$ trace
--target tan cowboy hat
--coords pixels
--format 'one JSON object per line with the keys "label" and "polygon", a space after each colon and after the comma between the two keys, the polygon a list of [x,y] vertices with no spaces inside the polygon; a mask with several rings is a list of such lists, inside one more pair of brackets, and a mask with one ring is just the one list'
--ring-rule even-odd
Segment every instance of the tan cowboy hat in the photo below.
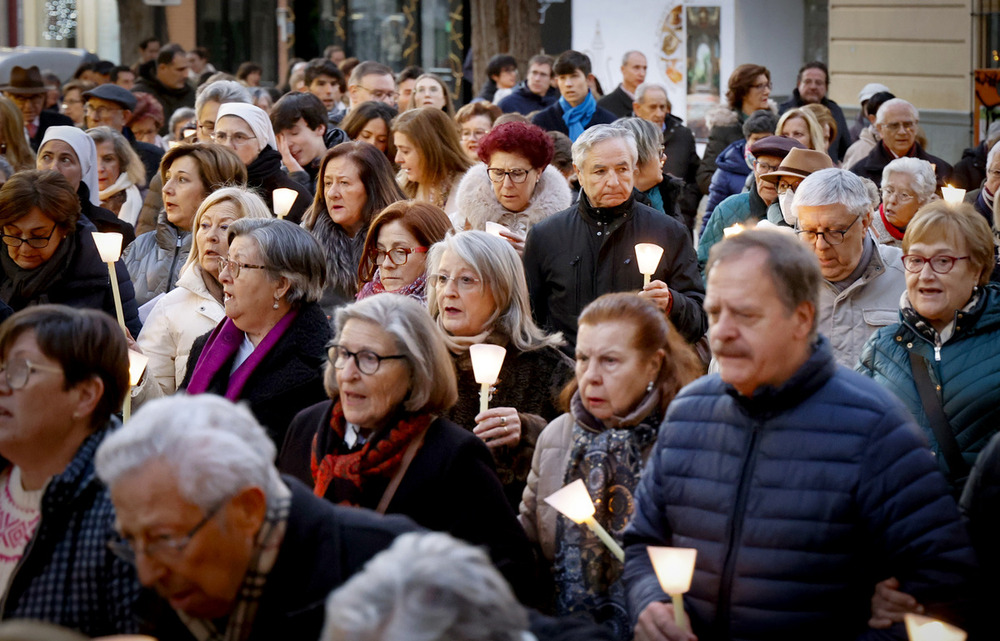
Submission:
{"label": "tan cowboy hat", "polygon": [[45,93],[47,89],[37,65],[26,68],[18,66],[14,66],[11,71],[9,84],[0,88],[4,92],[20,95],[31,95]]}
{"label": "tan cowboy hat", "polygon": [[778,182],[782,176],[804,178],[817,171],[835,166],[827,153],[803,148],[792,148],[782,161],[778,169],[762,176],[761,179],[774,183]]}

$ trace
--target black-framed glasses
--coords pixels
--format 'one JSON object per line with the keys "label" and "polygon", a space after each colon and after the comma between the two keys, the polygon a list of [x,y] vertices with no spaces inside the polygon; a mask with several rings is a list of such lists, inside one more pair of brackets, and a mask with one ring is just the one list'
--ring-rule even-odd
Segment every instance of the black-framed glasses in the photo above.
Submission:
{"label": "black-framed glasses", "polygon": [[139,544],[135,539],[110,540],[107,544],[108,549],[116,556],[127,562],[134,564],[136,560],[137,554],[167,562],[176,561],[182,557],[185,550],[199,531],[213,519],[230,500],[226,499],[207,512],[199,522],[185,534],[180,536],[171,536],[167,535],[156,537],[152,542]]}
{"label": "black-framed glasses", "polygon": [[7,362],[0,365],[0,371],[8,388],[12,390],[18,390],[24,388],[27,384],[31,373],[38,371],[63,374],[62,368],[36,364],[24,358],[18,357],[8,360]]}
{"label": "black-framed glasses", "polygon": [[251,136],[242,132],[238,132],[231,134],[223,131],[213,130],[210,136],[213,141],[219,144],[225,144],[230,141],[236,146],[242,146],[246,144],[251,140],[256,138],[256,136]]}
{"label": "black-framed glasses", "polygon": [[376,374],[383,360],[407,359],[406,355],[380,355],[370,350],[361,350],[353,352],[338,344],[332,344],[328,350],[328,357],[336,369],[343,369],[347,364],[348,360],[353,358],[358,369],[362,373],[368,375]]}
{"label": "black-framed glasses", "polygon": [[124,110],[120,108],[102,106],[96,107],[86,103],[84,110],[85,114],[95,117],[102,120],[112,113],[118,113]]}
{"label": "black-framed glasses", "polygon": [[957,257],[945,255],[938,255],[928,258],[914,254],[904,254],[902,258],[903,265],[905,270],[912,273],[918,273],[922,272],[924,265],[929,264],[932,271],[938,274],[947,274],[953,269],[956,262],[960,260],[966,260],[970,258],[969,256],[963,256]]}
{"label": "black-framed glasses", "polygon": [[504,181],[505,177],[509,176],[513,183],[518,184],[525,182],[527,176],[532,170],[528,170],[516,168],[510,170],[506,170],[499,168],[491,168],[487,169],[490,180],[495,183],[500,183]]}
{"label": "black-framed glasses", "polygon": [[58,226],[54,224],[48,235],[44,237],[22,237],[0,233],[0,238],[5,245],[12,247],[18,247],[24,244],[36,249],[41,249],[47,247]]}
{"label": "black-framed glasses", "polygon": [[371,256],[376,264],[382,264],[387,255],[391,263],[396,266],[401,266],[406,264],[409,254],[414,253],[426,253],[429,248],[422,246],[411,248],[399,247],[388,250],[379,249],[375,249],[371,252]]}
{"label": "black-framed glasses", "polygon": [[394,101],[398,99],[399,93],[395,91],[379,90],[374,90],[359,84],[359,86],[370,94],[375,101],[383,101],[390,100]]}
{"label": "black-framed glasses", "polygon": [[268,269],[268,266],[242,263],[235,262],[227,258],[219,257],[220,269],[220,275],[223,270],[228,268],[233,279],[238,278],[242,269]]}
{"label": "black-framed glasses", "polygon": [[858,216],[852,223],[842,230],[828,230],[823,232],[812,230],[805,230],[797,228],[794,231],[799,237],[807,242],[814,244],[819,237],[823,237],[826,242],[833,247],[843,243],[846,235],[857,221],[862,217]]}

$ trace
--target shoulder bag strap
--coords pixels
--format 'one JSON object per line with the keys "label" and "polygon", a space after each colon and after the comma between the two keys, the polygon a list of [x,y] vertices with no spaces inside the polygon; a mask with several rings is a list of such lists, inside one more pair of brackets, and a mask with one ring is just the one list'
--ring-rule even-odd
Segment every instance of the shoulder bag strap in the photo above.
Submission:
{"label": "shoulder bag strap", "polygon": [[383,494],[376,510],[380,514],[385,514],[388,507],[414,457],[419,450],[422,444],[427,431],[426,429],[413,439],[402,456],[400,464]]}
{"label": "shoulder bag strap", "polygon": [[961,478],[969,474],[969,467],[962,455],[949,422],[943,410],[942,404],[928,371],[929,363],[924,357],[909,350],[909,356],[912,374],[925,412],[940,449],[950,470],[955,478]]}

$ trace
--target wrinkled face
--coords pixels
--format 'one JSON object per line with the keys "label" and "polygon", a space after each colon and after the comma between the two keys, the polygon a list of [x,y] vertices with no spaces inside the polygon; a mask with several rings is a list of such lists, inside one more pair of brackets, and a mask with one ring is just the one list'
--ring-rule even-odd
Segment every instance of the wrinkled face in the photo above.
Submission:
{"label": "wrinkled face", "polygon": [[[386,421],[403,402],[410,390],[410,368],[407,359],[383,359],[374,374],[364,374],[358,368],[354,358],[348,358],[343,367],[335,371],[341,405],[346,420],[363,429],[377,431],[386,426]],[[380,356],[393,356],[401,353],[391,335],[376,324],[357,319],[347,320],[337,342],[348,351],[356,353],[366,349]]]}
{"label": "wrinkled face", "polygon": [[372,100],[395,106],[397,98],[395,80],[391,74],[370,74],[360,78],[360,83],[349,88],[352,105],[357,105],[366,101]]}
{"label": "wrinkled face", "polygon": [[84,107],[85,102],[82,97],[82,93],[80,89],[71,89],[64,94],[62,105],[62,113],[72,119],[74,123],[83,123],[85,120]]}
{"label": "wrinkled face", "polygon": [[24,239],[49,239],[45,247],[39,248],[31,247],[27,242],[23,242],[17,247],[5,245],[6,250],[11,258],[21,269],[32,270],[46,263],[50,259],[59,246],[66,233],[63,229],[58,228],[54,220],[37,208],[32,208],[28,213],[2,227],[2,233],[6,236],[10,236]]}
{"label": "wrinkled face", "polygon": [[571,74],[563,74],[557,76],[557,83],[561,96],[572,106],[576,106],[585,100],[589,90],[588,78],[581,70],[577,69]]}
{"label": "wrinkled face", "polygon": [[768,205],[772,204],[777,197],[776,185],[763,179],[764,176],[778,169],[781,162],[781,158],[775,156],[765,155],[757,156],[753,169],[758,193],[764,202]]}
{"label": "wrinkled face", "polygon": [[819,261],[823,277],[830,282],[837,282],[845,279],[857,268],[863,253],[863,242],[871,218],[864,214],[861,219],[850,213],[843,204],[821,206],[797,206],[798,227],[803,230],[824,232],[848,230],[842,243],[838,245],[831,245],[825,236],[817,236],[815,242],[810,245]]}
{"label": "wrinkled face", "polygon": [[782,129],[779,135],[796,140],[808,149],[813,149],[812,140],[807,122],[803,118],[795,117],[786,120],[783,124]]}
{"label": "wrinkled face", "polygon": [[164,207],[169,222],[181,230],[190,231],[198,208],[209,192],[206,185],[202,181],[197,161],[191,155],[177,157],[168,168],[165,174],[165,180],[162,191]]}
{"label": "wrinkled face", "polygon": [[172,89],[181,89],[185,84],[188,76],[189,64],[185,54],[177,53],[170,64],[159,64],[157,67],[157,79],[165,86]]}
{"label": "wrinkled face", "polygon": [[548,91],[551,86],[552,72],[551,65],[535,63],[529,66],[527,82],[528,89],[532,92],[538,95],[544,96]]}
{"label": "wrinkled face", "polygon": [[[221,144],[232,149],[247,167],[257,158],[260,152],[256,136],[248,123],[240,117],[228,115],[218,120],[215,127],[216,144]],[[226,142],[219,142],[224,138]]]}
{"label": "wrinkled face", "polygon": [[422,155],[406,134],[396,132],[394,135],[394,143],[397,151],[395,161],[404,172],[408,180],[418,184],[425,180],[424,173],[424,163]]}
{"label": "wrinkled face", "polygon": [[506,172],[515,171],[526,171],[524,182],[515,183],[511,175],[505,174],[500,182],[491,182],[494,193],[502,206],[507,210],[515,213],[524,211],[529,205],[541,172],[532,166],[526,157],[521,154],[496,150],[492,155],[488,164],[489,169],[498,169]]}
{"label": "wrinkled face", "polygon": [[575,167],[580,184],[592,205],[601,208],[620,205],[630,197],[634,181],[635,166],[629,148],[621,137],[602,141],[594,145],[584,159],[583,167]]}
{"label": "wrinkled face", "polygon": [[625,85],[633,90],[637,86],[645,81],[647,69],[647,62],[646,58],[643,54],[635,52],[630,54],[626,62],[621,68]]}
{"label": "wrinkled face", "polygon": [[155,120],[151,117],[143,117],[134,121],[129,125],[136,139],[141,142],[146,142],[150,144],[156,144],[159,128]]}
{"label": "wrinkled face", "polygon": [[760,74],[756,79],[744,98],[742,111],[747,114],[751,114],[754,111],[768,108],[768,101],[771,91],[771,83],[766,74]]}
{"label": "wrinkled face", "polygon": [[121,173],[121,169],[120,162],[114,148],[114,143],[110,141],[106,141],[96,144],[97,153],[99,190],[104,190],[113,185]]}
{"label": "wrinkled face", "polygon": [[493,128],[493,123],[490,118],[484,115],[476,115],[468,119],[460,125],[460,141],[468,156],[474,161],[479,161],[478,152],[479,141]]}
{"label": "wrinkled face", "polygon": [[233,262],[241,264],[239,276],[234,278],[229,268],[222,269],[218,279],[223,286],[225,313],[239,329],[249,334],[255,334],[273,324],[272,311],[273,304],[281,297],[281,283],[273,278],[266,269],[242,267],[245,265],[265,265],[263,257],[255,241],[245,236],[238,236],[230,243],[228,259]]}
{"label": "wrinkled face", "polygon": [[808,341],[815,310],[806,302],[794,310],[788,310],[779,296],[766,265],[766,256],[762,250],[748,250],[743,255],[715,264],[709,273],[704,306],[709,320],[709,335],[712,351],[719,365],[722,380],[732,385],[745,397],[764,385],[779,385],[792,376],[800,364],[788,358],[790,345],[801,346]]}
{"label": "wrinkled face", "polygon": [[646,355],[635,347],[635,324],[624,320],[590,325],[584,324],[579,326],[576,349],[576,377],[582,402],[586,410],[600,420],[627,416],[645,396],[648,383],[656,379],[663,356],[662,352]]}
{"label": "wrinkled face", "polygon": [[409,106],[414,91],[415,79],[411,78],[399,84],[398,108],[400,112],[406,110]]}
{"label": "wrinkled face", "polygon": [[[435,295],[442,324],[447,331],[454,336],[474,336],[485,330],[496,311],[496,304],[490,289],[476,274],[470,265],[451,251],[447,249],[442,255],[438,266]],[[440,282],[442,278],[448,279],[444,285]]]}
{"label": "wrinkled face", "polygon": [[443,109],[446,103],[446,99],[443,87],[440,83],[430,78],[422,78],[416,82],[412,99],[416,107],[430,106],[439,109]]}
{"label": "wrinkled face", "polygon": [[196,232],[199,253],[198,258],[202,270],[218,280],[221,268],[219,259],[228,256],[228,227],[242,216],[232,201],[221,201],[207,209],[202,213]]}
{"label": "wrinkled face", "polygon": [[330,76],[324,75],[318,75],[308,87],[308,91],[314,95],[322,101],[325,108],[329,111],[333,110],[336,106],[341,97],[339,85],[336,79]]}
{"label": "wrinkled face", "polygon": [[90,128],[101,126],[107,126],[117,131],[121,132],[131,112],[126,111],[121,105],[115,102],[94,97],[87,98],[85,110],[87,126]]}
{"label": "wrinkled face", "polygon": [[45,93],[29,94],[17,94],[5,92],[5,96],[13,102],[14,102],[21,112],[25,123],[32,123],[38,118],[45,102]]}
{"label": "wrinkled face", "polygon": [[389,126],[382,118],[373,118],[366,123],[359,133],[356,140],[369,143],[373,145],[383,153],[387,152],[388,146]]}
{"label": "wrinkled face", "polygon": [[345,157],[338,157],[327,162],[323,177],[323,187],[326,206],[331,219],[346,230],[353,237],[363,225],[363,209],[367,201],[367,193],[356,163]]}
{"label": "wrinkled face", "polygon": [[[422,248],[420,243],[410,230],[398,219],[382,226],[379,230],[376,247],[380,251],[387,252],[384,258],[378,265],[382,284],[386,291],[393,292],[408,286],[424,274],[426,259],[426,247]],[[409,250],[403,265],[396,265],[388,252],[400,248]]]}
{"label": "wrinkled face", "polygon": [[[951,270],[944,274],[934,272],[929,263],[925,263],[922,270],[918,273],[906,272],[907,295],[914,309],[931,323],[936,330],[941,331],[954,319],[955,313],[967,304],[978,282],[979,274],[973,267],[970,260],[966,259],[956,260]],[[926,259],[942,255],[958,258],[968,256],[967,244],[961,239],[939,241],[932,243],[919,242],[911,244],[906,254],[920,256]]]}
{"label": "wrinkled face", "polygon": [[211,142],[211,137],[214,131],[218,111],[221,105],[218,101],[206,101],[202,106],[201,112],[197,114],[198,130],[198,137],[200,142]]}
{"label": "wrinkled face", "polygon": [[996,154],[987,168],[986,177],[986,186],[990,192],[996,194],[1000,189],[1000,153]]}
{"label": "wrinkled face", "polygon": [[892,224],[901,229],[905,229],[909,222],[923,203],[917,197],[915,189],[916,185],[912,175],[907,173],[894,171],[890,173],[887,180],[883,181],[881,189],[885,216]]}
{"label": "wrinkled face", "polygon": [[45,143],[39,151],[36,161],[36,169],[57,171],[65,177],[75,191],[79,188],[83,173],[82,168],[74,148],[65,141],[52,139]]}
{"label": "wrinkled face", "polygon": [[641,101],[633,103],[633,108],[635,116],[653,123],[662,128],[666,116],[668,112],[666,95],[662,92],[654,89],[650,89],[645,92]]}
{"label": "wrinkled face", "polygon": [[916,114],[908,105],[902,104],[884,105],[878,112],[886,111],[881,121],[876,127],[883,141],[890,150],[899,156],[907,154],[914,144],[916,140],[918,120]]}
{"label": "wrinkled face", "polygon": [[326,126],[321,124],[314,129],[310,129],[304,118],[301,118],[289,128],[281,132],[288,145],[289,151],[295,160],[303,167],[307,166],[326,151],[324,137]]}
{"label": "wrinkled face", "polygon": [[804,71],[801,76],[798,86],[799,93],[805,103],[809,104],[814,103],[818,103],[826,96],[827,84],[826,75],[821,69],[811,68]]}

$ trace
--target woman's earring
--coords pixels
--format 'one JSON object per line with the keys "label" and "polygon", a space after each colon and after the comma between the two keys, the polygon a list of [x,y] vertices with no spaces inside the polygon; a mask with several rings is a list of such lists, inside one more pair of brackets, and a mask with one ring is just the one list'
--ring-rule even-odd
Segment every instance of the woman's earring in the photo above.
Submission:
{"label": "woman's earring", "polygon": [[651,392],[653,390],[655,382],[654,381],[650,381],[647,386],[646,390],[647,392]]}
{"label": "woman's earring", "polygon": [[276,293],[274,296],[273,310],[278,310],[279,308],[279,301],[280,297]]}

